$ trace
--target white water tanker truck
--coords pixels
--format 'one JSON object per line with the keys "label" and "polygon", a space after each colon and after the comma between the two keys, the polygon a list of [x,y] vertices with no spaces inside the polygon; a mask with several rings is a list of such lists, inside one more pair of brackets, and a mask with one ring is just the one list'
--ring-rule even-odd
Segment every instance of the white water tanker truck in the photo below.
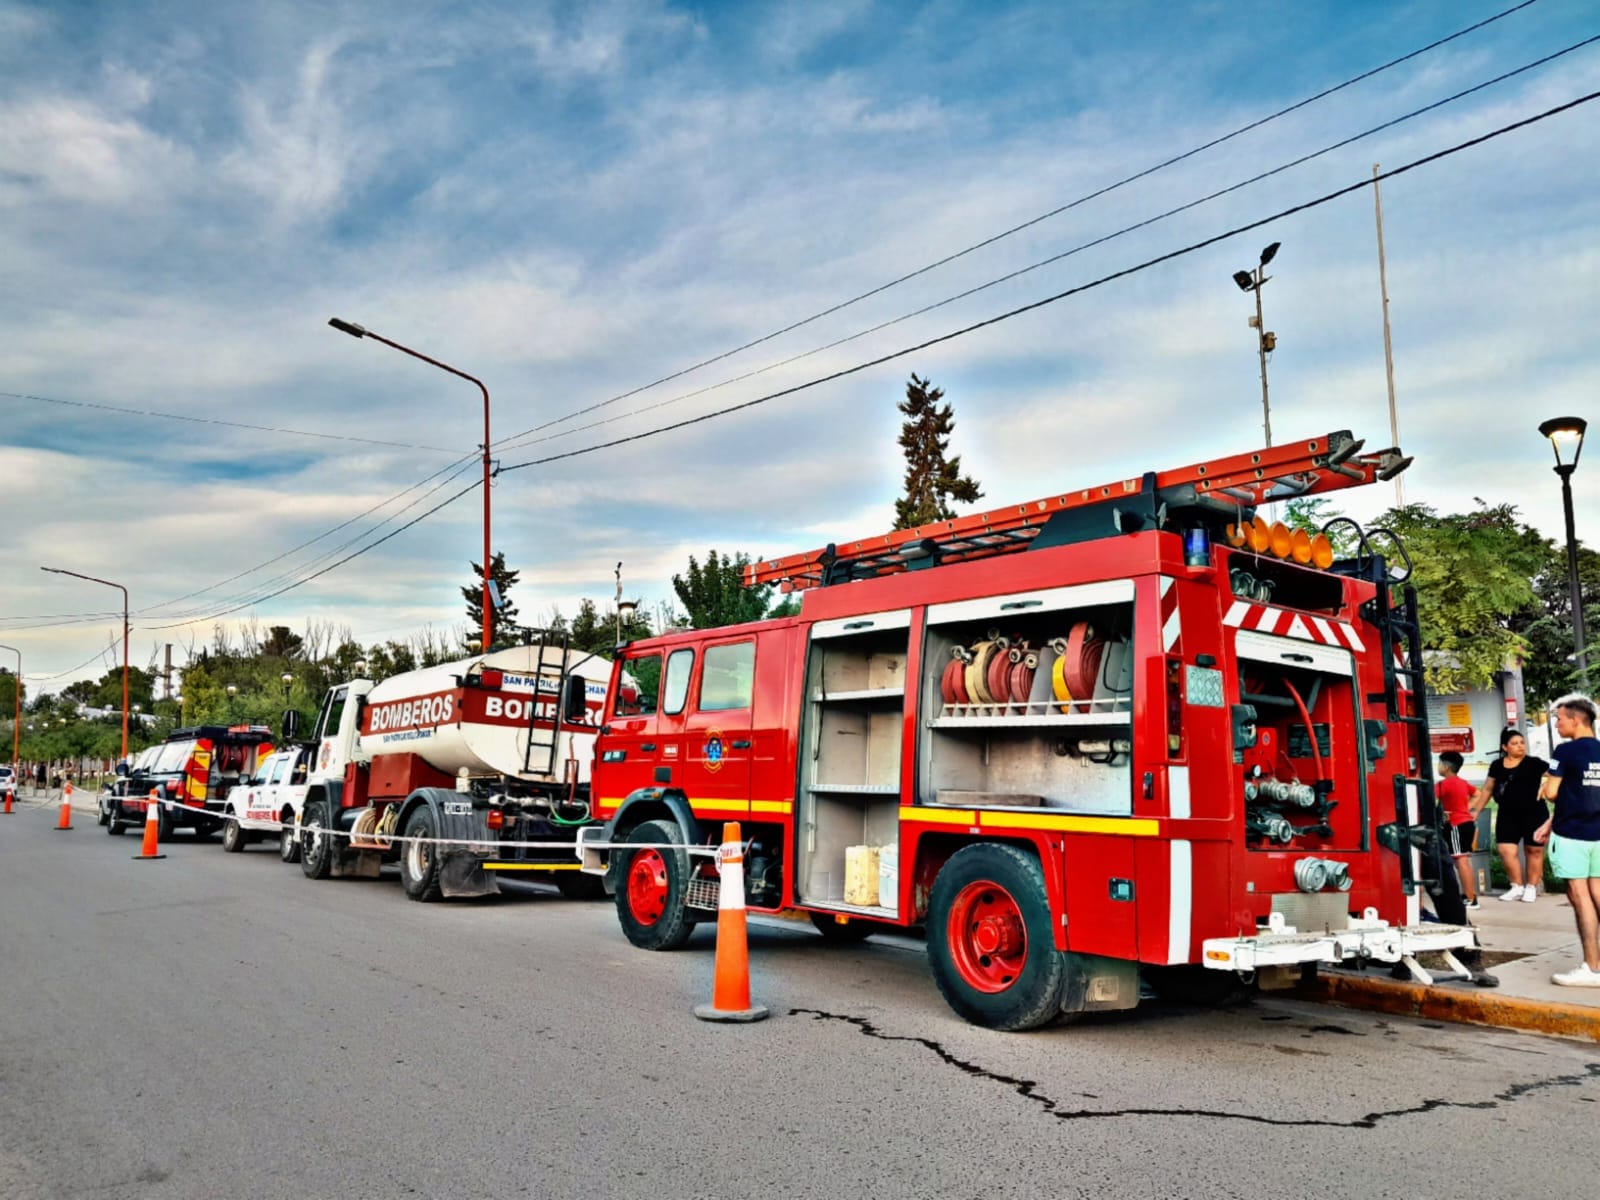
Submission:
{"label": "white water tanker truck", "polygon": [[[298,831],[302,869],[312,880],[348,876],[375,877],[384,862],[398,862],[405,893],[415,900],[495,894],[499,872],[531,872],[573,897],[602,894],[603,883],[580,873],[574,850],[563,846],[527,847],[515,843],[575,843],[577,830],[590,824],[589,775],[610,669],[610,660],[545,641],[395,675],[378,684],[359,677],[328,690],[311,735],[314,754]],[[397,840],[458,838],[471,846]]]}

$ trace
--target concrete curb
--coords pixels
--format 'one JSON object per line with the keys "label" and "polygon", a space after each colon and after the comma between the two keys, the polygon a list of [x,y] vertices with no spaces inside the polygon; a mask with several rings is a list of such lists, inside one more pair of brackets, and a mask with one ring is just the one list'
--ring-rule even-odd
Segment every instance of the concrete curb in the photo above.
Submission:
{"label": "concrete curb", "polygon": [[1503,995],[1490,990],[1449,986],[1427,987],[1414,983],[1324,972],[1312,984],[1300,986],[1291,993],[1298,998],[1416,1018],[1500,1027],[1600,1042],[1600,1008]]}

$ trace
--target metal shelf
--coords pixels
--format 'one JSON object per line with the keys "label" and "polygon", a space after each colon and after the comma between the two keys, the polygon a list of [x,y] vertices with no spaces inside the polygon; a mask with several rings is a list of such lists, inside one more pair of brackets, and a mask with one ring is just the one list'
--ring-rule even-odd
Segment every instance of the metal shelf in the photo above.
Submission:
{"label": "metal shelf", "polygon": [[900,788],[898,784],[828,784],[814,783],[807,786],[808,791],[818,793],[873,795],[899,795]]}
{"label": "metal shelf", "polygon": [[903,687],[884,688],[824,692],[818,691],[813,693],[812,701],[825,703],[850,701],[899,700],[903,699],[905,692]]}
{"label": "metal shelf", "polygon": [[986,728],[1079,727],[1131,726],[1131,713],[1127,711],[1068,713],[1053,711],[1037,713],[993,713],[981,711],[988,706],[958,706],[945,706],[944,712],[948,714],[935,717],[927,723],[932,729]]}

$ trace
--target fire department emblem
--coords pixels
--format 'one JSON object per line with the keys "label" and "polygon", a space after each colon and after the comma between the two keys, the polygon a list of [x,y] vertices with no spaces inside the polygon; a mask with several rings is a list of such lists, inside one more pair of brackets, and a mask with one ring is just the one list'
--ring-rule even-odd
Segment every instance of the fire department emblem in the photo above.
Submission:
{"label": "fire department emblem", "polygon": [[708,731],[704,747],[705,765],[707,770],[714,773],[720,769],[724,755],[724,746],[722,734],[720,730],[713,729]]}

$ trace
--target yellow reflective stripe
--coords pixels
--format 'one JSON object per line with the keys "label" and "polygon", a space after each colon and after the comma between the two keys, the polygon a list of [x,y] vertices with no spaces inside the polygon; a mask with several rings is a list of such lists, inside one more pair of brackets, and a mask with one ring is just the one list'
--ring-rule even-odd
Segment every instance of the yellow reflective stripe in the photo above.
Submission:
{"label": "yellow reflective stripe", "polygon": [[957,810],[904,806],[899,809],[899,816],[902,821],[916,821],[940,824],[973,825],[977,823],[977,813],[972,810]]}
{"label": "yellow reflective stripe", "polygon": [[557,864],[535,863],[503,863],[488,862],[481,864],[484,870],[506,871],[540,871],[581,870],[582,864],[577,862]]}
{"label": "yellow reflective stripe", "polygon": [[999,829],[1037,829],[1072,832],[1114,834],[1126,836],[1156,836],[1159,832],[1159,822],[1153,819],[1144,819],[1002,812],[983,812],[979,814],[979,827]]}
{"label": "yellow reflective stripe", "polygon": [[787,814],[792,812],[792,801],[774,801],[752,800],[750,804],[750,812],[755,813],[766,813]]}

